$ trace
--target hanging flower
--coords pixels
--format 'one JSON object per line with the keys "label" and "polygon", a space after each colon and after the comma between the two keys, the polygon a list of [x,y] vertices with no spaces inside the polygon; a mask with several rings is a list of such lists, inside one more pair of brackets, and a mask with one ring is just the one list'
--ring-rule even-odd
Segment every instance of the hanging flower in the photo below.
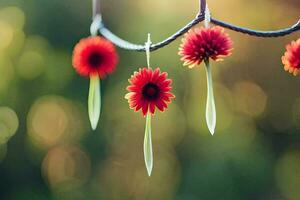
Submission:
{"label": "hanging flower", "polygon": [[295,76],[299,74],[300,70],[300,38],[296,41],[292,41],[291,43],[286,46],[286,50],[287,50],[282,58],[282,62],[284,66],[285,71],[287,71]]}
{"label": "hanging flower", "polygon": [[73,54],[73,65],[78,74],[85,76],[98,76],[103,79],[107,74],[111,74],[115,70],[118,60],[118,56],[116,52],[115,48],[113,44],[107,40],[101,37],[97,36],[94,36],[82,39],[81,39],[74,49]]}
{"label": "hanging flower", "polygon": [[145,116],[149,113],[155,114],[156,106],[160,111],[164,111],[168,107],[168,103],[170,103],[171,99],[175,97],[171,92],[172,87],[171,86],[173,80],[167,79],[167,73],[165,72],[161,73],[159,67],[154,70],[146,68],[143,68],[133,74],[129,80],[130,86],[127,87],[128,92],[125,97],[128,101],[131,109],[133,109],[136,111],[142,110],[142,114]]}
{"label": "hanging flower", "polygon": [[179,53],[177,53],[181,56],[181,60],[185,63],[182,65],[192,68],[201,64],[203,60],[206,66],[207,86],[207,90],[206,113],[206,122],[209,130],[212,135],[214,134],[216,125],[216,112],[214,96],[213,87],[211,66],[209,60],[211,59],[217,61],[221,60],[225,57],[230,55],[233,48],[232,47],[233,44],[228,34],[226,34],[223,28],[217,26],[215,27],[209,27],[209,21],[205,20],[206,27],[201,28],[189,31],[182,40],[182,42],[179,48]]}
{"label": "hanging flower", "polygon": [[74,49],[73,54],[73,65],[78,74],[82,76],[90,77],[90,83],[88,99],[88,109],[89,117],[92,129],[95,130],[97,126],[100,117],[101,109],[101,94],[100,79],[106,78],[106,75],[111,74],[115,70],[118,60],[118,56],[116,52],[115,48],[113,44],[107,40],[101,37],[97,36],[92,36],[87,38],[81,39]]}
{"label": "hanging flower", "polygon": [[216,26],[217,27],[207,28],[202,27],[193,31],[189,31],[182,40],[182,44],[180,46],[179,51],[179,55],[183,57],[180,59],[184,62],[184,66],[189,66],[189,68],[193,68],[194,66],[199,65],[202,61],[210,58],[217,61],[221,60],[225,57],[230,55],[232,50],[232,42],[228,34],[224,30],[223,28]]}

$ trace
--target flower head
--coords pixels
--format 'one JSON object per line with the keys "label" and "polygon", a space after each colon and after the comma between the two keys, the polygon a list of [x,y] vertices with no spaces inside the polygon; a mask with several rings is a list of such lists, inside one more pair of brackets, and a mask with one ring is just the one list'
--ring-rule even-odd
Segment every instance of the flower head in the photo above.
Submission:
{"label": "flower head", "polygon": [[217,27],[196,29],[193,31],[189,31],[182,40],[182,44],[180,46],[179,51],[179,55],[182,56],[181,60],[184,61],[184,65],[186,65],[191,68],[195,66],[200,64],[204,60],[210,58],[217,61],[225,57],[230,55],[232,50],[232,42],[228,34],[225,33],[223,28],[216,26]]}
{"label": "flower head", "polygon": [[291,73],[295,76],[299,74],[300,70],[300,39],[296,40],[298,41],[293,41],[289,44],[286,46],[286,50],[287,50],[282,58],[282,62],[285,70],[290,72]]}
{"label": "flower head", "polygon": [[73,53],[73,65],[78,74],[85,76],[92,76],[97,75],[101,77],[99,78],[104,78],[107,74],[111,74],[115,70],[118,60],[118,56],[116,52],[115,48],[113,44],[107,40],[98,36],[90,37],[82,39],[79,42],[75,47]]}
{"label": "flower head", "polygon": [[130,86],[127,87],[128,92],[125,97],[128,100],[130,108],[136,110],[134,111],[138,111],[141,109],[144,116],[149,113],[155,114],[155,108],[157,107],[160,111],[164,111],[168,107],[168,103],[170,103],[171,99],[175,97],[171,92],[172,87],[171,86],[173,80],[167,79],[167,73],[165,72],[162,73],[158,67],[154,70],[146,68],[143,68],[133,74],[129,80]]}

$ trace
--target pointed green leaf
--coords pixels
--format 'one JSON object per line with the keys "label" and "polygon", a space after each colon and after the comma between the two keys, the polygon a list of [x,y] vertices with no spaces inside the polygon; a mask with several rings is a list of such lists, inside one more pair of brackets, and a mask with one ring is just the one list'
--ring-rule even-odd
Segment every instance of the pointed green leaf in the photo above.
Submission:
{"label": "pointed green leaf", "polygon": [[207,93],[206,112],[206,122],[209,130],[212,135],[214,134],[216,125],[216,112],[214,96],[212,79],[212,75],[211,68],[209,62],[209,60],[205,60],[206,69],[207,83]]}
{"label": "pointed green leaf", "polygon": [[90,79],[90,84],[88,100],[88,109],[89,117],[92,129],[95,130],[97,126],[99,120],[101,107],[101,99],[100,84],[100,80],[98,76],[91,76]]}
{"label": "pointed green leaf", "polygon": [[152,169],[153,167],[153,152],[152,147],[151,130],[151,114],[147,114],[146,119],[145,135],[144,138],[144,158],[147,171],[149,177],[150,176],[151,176]]}

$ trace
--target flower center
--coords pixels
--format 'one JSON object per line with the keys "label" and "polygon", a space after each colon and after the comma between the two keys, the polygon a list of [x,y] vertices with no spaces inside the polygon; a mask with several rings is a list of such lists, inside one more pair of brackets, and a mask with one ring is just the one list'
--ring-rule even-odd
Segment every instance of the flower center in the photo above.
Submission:
{"label": "flower center", "polygon": [[159,95],[160,90],[158,86],[155,84],[153,83],[149,83],[145,85],[142,89],[142,94],[145,99],[150,100],[155,100]]}
{"label": "flower center", "polygon": [[88,59],[89,64],[93,67],[96,68],[99,66],[102,61],[101,55],[99,53],[95,52],[91,54]]}
{"label": "flower center", "polygon": [[206,58],[208,58],[216,54],[217,54],[216,50],[213,45],[214,44],[207,43],[206,47],[205,48],[205,52]]}

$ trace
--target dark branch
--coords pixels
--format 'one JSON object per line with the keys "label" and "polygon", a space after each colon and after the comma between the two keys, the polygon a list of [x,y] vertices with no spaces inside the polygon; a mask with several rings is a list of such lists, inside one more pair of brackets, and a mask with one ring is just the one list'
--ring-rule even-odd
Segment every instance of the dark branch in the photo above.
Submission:
{"label": "dark branch", "polygon": [[[131,43],[120,38],[114,34],[104,26],[103,22],[100,28],[99,29],[100,33],[106,38],[112,42],[117,46],[124,49],[136,51],[141,51],[145,52],[145,45],[140,45]],[[182,28],[174,34],[166,39],[158,43],[154,44],[151,45],[150,50],[150,51],[154,51],[163,47],[169,44],[185,33],[187,32],[194,26],[200,22],[204,19],[202,15],[198,15],[195,19]]]}
{"label": "dark branch", "polygon": [[236,26],[216,19],[214,19],[212,17],[211,21],[213,24],[224,27],[225,28],[230,29],[234,31],[253,36],[260,37],[281,37],[290,34],[299,30],[300,30],[300,20],[294,25],[289,28],[277,30],[275,31],[262,31],[254,30]]}
{"label": "dark branch", "polygon": [[[253,36],[258,37],[279,37],[287,35],[300,30],[300,19],[296,24],[291,27],[274,31],[264,31],[254,30],[237,26],[212,18],[211,19],[211,23],[234,31]],[[200,4],[200,10],[196,18],[189,23],[178,31],[166,39],[158,43],[150,45],[150,51],[154,51],[159,49],[169,44],[187,32],[193,27],[204,20],[206,4],[206,0],[199,0]],[[99,25],[99,31],[102,35],[113,43],[117,46],[124,49],[135,51],[141,51],[145,52],[145,45],[134,44],[120,38],[113,33],[108,29],[105,26],[102,21],[98,23]],[[96,14],[100,15],[100,0],[93,0],[94,12],[94,16]],[[101,20],[101,17],[97,18]],[[96,20],[95,16],[94,17]]]}

